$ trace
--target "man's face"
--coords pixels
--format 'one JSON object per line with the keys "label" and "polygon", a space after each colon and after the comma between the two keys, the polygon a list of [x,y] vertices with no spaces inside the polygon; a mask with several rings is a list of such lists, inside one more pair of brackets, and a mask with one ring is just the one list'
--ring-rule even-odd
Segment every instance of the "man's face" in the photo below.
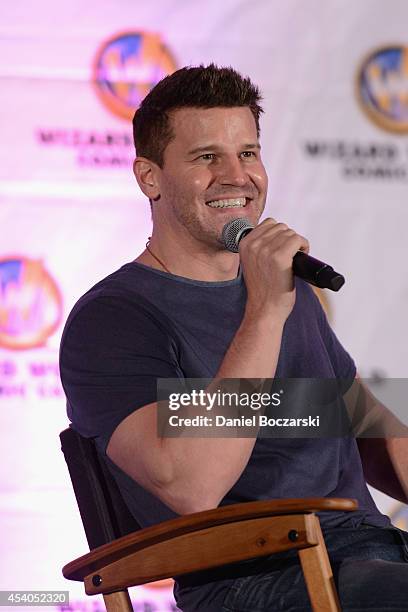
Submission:
{"label": "man's face", "polygon": [[267,189],[267,175],[261,159],[254,117],[248,107],[236,107],[230,108],[219,107],[210,109],[186,108],[171,112],[171,120],[174,137],[164,152],[164,164],[158,175],[160,190],[160,199],[156,204],[158,214],[180,232],[180,237],[186,232],[196,240],[219,249],[223,248],[221,237],[223,227],[229,220],[239,217],[246,217],[256,226],[265,205]]}

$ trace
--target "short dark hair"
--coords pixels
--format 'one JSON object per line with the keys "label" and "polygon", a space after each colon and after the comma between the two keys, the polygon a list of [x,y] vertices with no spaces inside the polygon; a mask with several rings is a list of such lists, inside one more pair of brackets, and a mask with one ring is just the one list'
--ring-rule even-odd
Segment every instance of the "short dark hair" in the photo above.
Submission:
{"label": "short dark hair", "polygon": [[164,163],[164,151],[174,136],[169,119],[170,111],[187,107],[205,108],[224,107],[249,107],[254,117],[258,136],[260,132],[259,123],[259,118],[263,110],[259,103],[262,99],[258,87],[253,84],[248,77],[244,77],[231,67],[219,67],[213,64],[207,66],[185,67],[180,69],[160,81],[149,93],[144,99],[135,113],[133,120],[133,135],[137,155],[145,157],[153,161],[162,168]]}

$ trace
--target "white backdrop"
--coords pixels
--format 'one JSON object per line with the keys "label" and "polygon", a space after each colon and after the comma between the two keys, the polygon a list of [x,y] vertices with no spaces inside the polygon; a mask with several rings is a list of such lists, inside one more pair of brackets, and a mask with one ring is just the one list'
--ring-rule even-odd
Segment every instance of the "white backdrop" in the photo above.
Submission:
{"label": "white backdrop", "polygon": [[[130,123],[103,103],[93,82],[95,57],[106,41],[127,31],[137,45],[124,64],[114,49],[104,66],[109,80],[128,78],[135,83],[152,82],[170,66],[215,62],[233,66],[256,81],[263,91],[265,112],[262,122],[262,145],[271,184],[266,214],[287,222],[310,239],[314,256],[332,263],[348,280],[339,294],[326,295],[335,331],[357,362],[363,376],[407,377],[407,316],[408,282],[405,266],[407,235],[408,123],[408,3],[404,0],[330,0],[253,0],[209,0],[203,3],[180,0],[62,2],[21,0],[4,6],[0,29],[0,76],[2,81],[0,159],[0,388],[0,422],[2,457],[0,464],[0,505],[3,553],[1,560],[0,589],[67,589],[71,591],[72,609],[94,609],[77,585],[65,582],[60,573],[62,565],[87,549],[58,442],[58,432],[66,426],[63,395],[58,381],[57,354],[62,325],[76,299],[95,282],[139,254],[150,232],[149,206],[138,190],[130,169],[133,154]],[[383,76],[381,99],[385,112],[397,105],[394,123],[399,133],[382,128],[367,115],[357,101],[359,68],[367,54],[394,44],[401,68]],[[135,589],[136,609],[171,610],[169,590]],[[117,103],[132,112],[126,101],[131,88],[114,86]],[[398,504],[378,495],[380,506],[398,514]],[[373,92],[377,82],[371,69]],[[25,337],[27,348],[18,348]],[[47,324],[56,327],[50,335]]]}

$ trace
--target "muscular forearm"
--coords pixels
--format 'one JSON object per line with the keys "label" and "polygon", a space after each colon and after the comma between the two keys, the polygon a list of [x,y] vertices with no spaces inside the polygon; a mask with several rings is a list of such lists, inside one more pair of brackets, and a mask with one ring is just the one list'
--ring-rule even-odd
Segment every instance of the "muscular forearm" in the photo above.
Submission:
{"label": "muscular forearm", "polygon": [[408,503],[408,437],[404,438],[391,438],[386,441],[387,451],[393,466],[395,475],[398,480],[402,494],[396,498],[405,503]]}
{"label": "muscular forearm", "polygon": [[393,438],[389,439],[379,438],[361,438],[357,440],[362,461],[365,478],[370,485],[392,497],[408,504],[408,438]]}
{"label": "muscular forearm", "polygon": [[353,432],[356,436],[365,476],[368,483],[388,495],[406,503],[408,498],[408,427],[403,423],[385,406],[373,395],[365,383],[358,376],[344,398],[353,427]]}
{"label": "muscular forearm", "polygon": [[[162,486],[161,494],[169,505],[181,513],[186,513],[216,507],[227,492],[236,482],[245,468],[253,449],[256,439],[257,430],[255,429],[252,437],[187,437],[175,438],[165,437],[160,440],[160,462],[157,473],[162,475],[166,473],[162,466],[166,464],[170,469]],[[274,377],[280,349],[283,327],[285,318],[278,313],[262,316],[247,309],[245,316],[225,356],[214,380],[206,391],[213,391],[218,388],[222,379],[270,379]],[[230,428],[227,434],[231,435]]]}

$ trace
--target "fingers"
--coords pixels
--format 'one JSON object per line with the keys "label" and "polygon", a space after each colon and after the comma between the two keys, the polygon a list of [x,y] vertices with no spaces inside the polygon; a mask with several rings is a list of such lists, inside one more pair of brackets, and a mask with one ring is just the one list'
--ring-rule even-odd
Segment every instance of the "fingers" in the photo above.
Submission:
{"label": "fingers", "polygon": [[240,242],[243,249],[257,252],[258,256],[266,253],[270,256],[279,253],[283,256],[293,257],[298,250],[309,253],[309,243],[307,239],[290,228],[285,223],[281,223],[272,218],[267,218],[261,223]]}
{"label": "fingers", "polygon": [[241,240],[239,247],[240,259],[246,284],[248,297],[247,306],[248,312],[262,313],[262,317],[267,313],[277,321],[281,316],[284,321],[294,306],[296,290],[293,275],[293,256],[300,250],[308,252],[309,244],[307,240],[285,224],[277,222],[274,218],[267,218]]}

